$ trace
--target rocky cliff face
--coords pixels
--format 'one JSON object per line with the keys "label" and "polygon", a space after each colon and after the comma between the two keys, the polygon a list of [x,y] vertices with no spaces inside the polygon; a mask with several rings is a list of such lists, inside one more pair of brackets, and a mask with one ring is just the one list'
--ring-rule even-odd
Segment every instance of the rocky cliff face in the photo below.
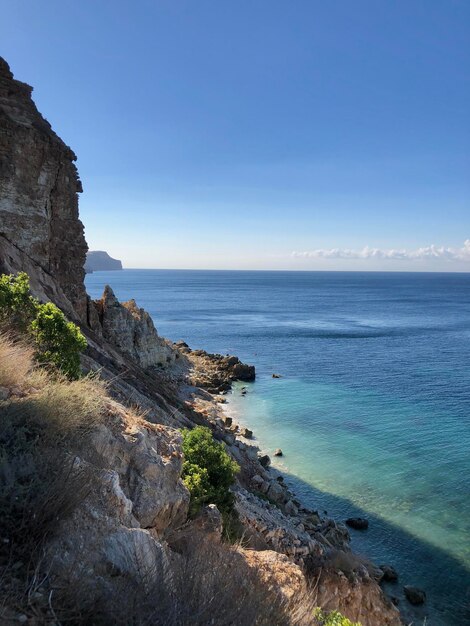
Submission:
{"label": "rocky cliff face", "polygon": [[143,309],[138,307],[134,299],[120,304],[110,286],[106,286],[102,298],[94,302],[97,311],[103,337],[122,352],[134,360],[144,369],[152,367],[163,367],[167,366],[175,361],[177,352],[171,346],[169,342],[158,335],[150,315]]}
{"label": "rocky cliff face", "polygon": [[54,132],[49,124],[38,111],[31,97],[32,87],[14,79],[7,63],[0,58],[0,269],[5,272],[28,271],[33,287],[40,297],[53,300],[75,318],[85,321],[87,301],[83,280],[85,256],[87,247],[78,213],[78,194],[83,190],[74,163],[76,157],[72,151]]}

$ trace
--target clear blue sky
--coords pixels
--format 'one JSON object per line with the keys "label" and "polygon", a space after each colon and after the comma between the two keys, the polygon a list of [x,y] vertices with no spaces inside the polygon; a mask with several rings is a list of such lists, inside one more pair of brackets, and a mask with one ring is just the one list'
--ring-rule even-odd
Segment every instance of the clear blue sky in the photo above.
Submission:
{"label": "clear blue sky", "polygon": [[0,54],[6,58],[17,78],[33,85],[36,105],[77,154],[84,191],[79,201],[90,249],[106,249],[128,267],[336,269],[470,269],[470,203],[470,2],[466,0],[111,0],[0,0]]}

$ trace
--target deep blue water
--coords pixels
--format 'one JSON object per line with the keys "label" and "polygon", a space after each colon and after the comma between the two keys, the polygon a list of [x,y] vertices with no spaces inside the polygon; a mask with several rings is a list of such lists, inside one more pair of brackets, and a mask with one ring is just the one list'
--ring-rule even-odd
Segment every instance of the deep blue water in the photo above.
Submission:
{"label": "deep blue water", "polygon": [[[372,523],[366,533],[353,532],[353,547],[377,561],[391,563],[400,571],[400,584],[389,588],[398,597],[403,583],[425,587],[429,599],[425,608],[410,614],[418,625],[427,614],[430,626],[469,624],[470,550],[470,274],[353,273],[126,270],[122,272],[98,272],[85,278],[90,296],[99,297],[105,284],[110,283],[121,300],[133,298],[150,312],[160,333],[174,340],[183,339],[193,347],[237,355],[257,367],[257,380],[243,397],[236,387],[228,409],[253,428],[262,448],[270,451],[280,446],[286,455],[278,465],[290,474],[293,485],[306,503],[339,519],[355,514],[367,515]],[[281,379],[272,379],[273,372],[283,375]]]}

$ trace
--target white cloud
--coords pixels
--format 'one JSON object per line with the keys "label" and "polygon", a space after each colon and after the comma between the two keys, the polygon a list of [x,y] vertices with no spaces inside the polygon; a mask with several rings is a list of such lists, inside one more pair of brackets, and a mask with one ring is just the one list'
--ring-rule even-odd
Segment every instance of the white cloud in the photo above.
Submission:
{"label": "white cloud", "polygon": [[464,261],[470,261],[470,239],[466,239],[462,248],[455,248],[432,245],[413,250],[399,249],[386,249],[374,248],[367,246],[362,249],[358,250],[344,248],[318,249],[302,252],[294,251],[291,256],[297,258],[336,259],[381,259],[404,260],[431,259],[442,259]]}

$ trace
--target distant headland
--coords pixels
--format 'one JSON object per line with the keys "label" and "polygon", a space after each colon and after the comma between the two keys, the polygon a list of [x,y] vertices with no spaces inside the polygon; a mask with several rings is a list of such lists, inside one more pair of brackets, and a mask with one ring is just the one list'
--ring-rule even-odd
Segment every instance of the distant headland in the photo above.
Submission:
{"label": "distant headland", "polygon": [[85,269],[86,273],[91,273],[95,271],[99,271],[122,270],[122,263],[120,260],[112,258],[106,251],[88,251],[86,255]]}

